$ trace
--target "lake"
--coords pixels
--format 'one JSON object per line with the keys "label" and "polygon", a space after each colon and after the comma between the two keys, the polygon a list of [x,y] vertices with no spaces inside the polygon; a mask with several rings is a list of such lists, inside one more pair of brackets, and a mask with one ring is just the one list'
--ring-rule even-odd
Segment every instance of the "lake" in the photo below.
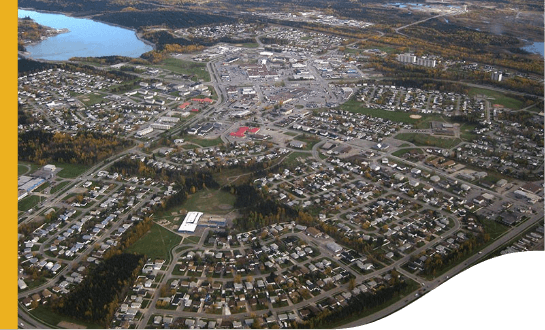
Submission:
{"label": "lake", "polygon": [[32,58],[36,59],[55,60],[67,60],[72,57],[94,57],[114,55],[118,55],[130,57],[138,57],[142,54],[153,49],[151,45],[145,43],[138,39],[134,31],[94,21],[90,19],[72,17],[60,14],[44,13],[34,11],[18,9],[18,18],[28,17],[32,18],[36,23],[46,26],[58,29],[67,28],[70,32],[60,34],[42,41],[36,44],[26,46],[26,48]]}
{"label": "lake", "polygon": [[544,42],[535,42],[532,44],[521,48],[529,52],[533,53],[540,54],[543,56],[544,56]]}

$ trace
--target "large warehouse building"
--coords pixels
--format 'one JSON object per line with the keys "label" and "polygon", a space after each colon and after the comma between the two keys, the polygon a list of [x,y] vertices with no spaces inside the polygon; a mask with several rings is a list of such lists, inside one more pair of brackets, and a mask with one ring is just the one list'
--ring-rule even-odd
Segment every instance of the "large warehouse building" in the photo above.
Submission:
{"label": "large warehouse building", "polygon": [[198,222],[200,218],[203,214],[202,212],[188,212],[184,220],[177,231],[182,232],[192,233],[195,231],[198,225]]}

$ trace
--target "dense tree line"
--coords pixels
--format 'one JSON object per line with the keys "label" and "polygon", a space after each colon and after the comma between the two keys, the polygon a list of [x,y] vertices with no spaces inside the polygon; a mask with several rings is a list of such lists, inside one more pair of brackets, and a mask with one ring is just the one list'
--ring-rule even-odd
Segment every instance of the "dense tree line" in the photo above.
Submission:
{"label": "dense tree line", "polygon": [[95,132],[80,132],[73,136],[69,134],[59,132],[53,133],[41,130],[32,130],[30,131],[20,132],[18,136],[18,159],[33,162],[39,164],[44,164],[50,162],[56,162],[74,164],[89,165],[93,164],[110,156],[126,147],[130,146],[131,142],[127,140],[122,140],[112,135]]}
{"label": "dense tree line", "polygon": [[243,184],[235,187],[227,187],[224,189],[230,189],[236,196],[234,207],[239,209],[243,216],[234,221],[235,228],[241,231],[245,231],[262,228],[272,224],[286,221],[295,220],[299,213],[292,208],[282,204],[275,200],[269,197],[264,195],[262,191],[249,184]]}
{"label": "dense tree line", "polygon": [[[104,70],[88,65],[67,62],[57,63],[42,62],[22,57],[18,61],[18,72],[19,76],[38,72],[49,69],[55,69],[57,68],[72,72],[80,72],[88,74],[100,76],[109,79],[113,79],[125,81],[132,81],[138,79],[135,75],[117,70]],[[134,62],[135,58],[130,62]]]}
{"label": "dense tree line", "polygon": [[477,248],[490,240],[490,235],[483,232],[474,235],[463,242],[458,248],[450,250],[447,254],[443,255],[437,253],[426,259],[422,274],[435,276],[439,272],[448,267],[466,258],[468,254],[469,254]]}
{"label": "dense tree line", "polygon": [[156,8],[156,6],[152,4],[143,2],[129,1],[117,0],[119,1],[105,0],[88,0],[84,1],[64,0],[18,0],[18,6],[24,8],[34,8],[39,10],[52,11],[69,12],[75,14],[74,16],[82,16],[100,13],[107,11],[120,11],[129,6],[142,10],[146,10]]}
{"label": "dense tree line", "polygon": [[100,21],[109,22],[131,28],[137,29],[148,26],[161,26],[169,28],[176,29],[199,26],[211,24],[217,25],[224,24],[230,24],[236,22],[235,18],[225,16],[195,11],[187,11],[167,9],[152,10],[113,12],[108,12],[93,17]]}
{"label": "dense tree line", "polygon": [[108,327],[120,302],[127,293],[130,287],[135,280],[144,264],[143,256],[140,255],[124,254],[115,255],[108,259],[103,260],[96,268],[92,269],[80,285],[76,286],[68,295],[62,297],[55,301],[52,301],[52,309],[58,313],[78,319],[99,324]]}
{"label": "dense tree line", "polygon": [[190,169],[182,172],[174,169],[166,169],[156,170],[154,167],[150,166],[139,160],[126,157],[117,161],[110,167],[110,171],[119,173],[126,177],[135,176],[146,177],[167,182],[174,182],[175,184],[173,188],[176,192],[165,199],[161,204],[157,205],[155,211],[160,213],[182,204],[187,200],[187,196],[205,188],[218,189],[220,186],[214,178],[211,171],[204,169]]}
{"label": "dense tree line", "polygon": [[333,310],[327,309],[322,310],[319,314],[314,316],[308,320],[301,324],[297,324],[296,327],[301,328],[311,328],[313,329],[326,328],[333,323],[341,322],[346,319],[354,317],[371,310],[376,307],[387,302],[400,295],[403,290],[407,287],[407,283],[400,279],[396,276],[392,276],[390,283],[386,283],[378,286],[374,292],[366,292],[353,296],[345,307],[338,307]]}
{"label": "dense tree line", "polygon": [[110,55],[112,56],[89,57],[74,57],[70,58],[70,61],[82,61],[95,63],[105,65],[114,65],[116,64],[129,62],[134,58],[123,56],[115,55]]}
{"label": "dense tree line", "polygon": [[24,110],[24,108],[22,104],[18,103],[18,125],[28,125],[36,122],[36,119],[30,115],[29,116],[29,112]]}
{"label": "dense tree line", "polygon": [[58,67],[58,64],[56,64],[45,62],[41,62],[29,59],[22,57],[18,60],[18,71],[19,75],[41,71]]}
{"label": "dense tree line", "polygon": [[138,222],[132,226],[122,235],[118,245],[114,247],[110,247],[104,254],[104,259],[108,259],[113,256],[121,254],[124,250],[128,248],[146,234],[152,228],[153,222],[149,217],[145,217],[143,220]]}

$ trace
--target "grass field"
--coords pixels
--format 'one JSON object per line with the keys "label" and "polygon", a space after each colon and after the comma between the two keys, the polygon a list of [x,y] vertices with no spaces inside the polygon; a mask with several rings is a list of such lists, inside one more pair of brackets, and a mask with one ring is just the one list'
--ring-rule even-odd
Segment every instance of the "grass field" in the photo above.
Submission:
{"label": "grass field", "polygon": [[203,189],[194,194],[190,194],[186,202],[181,206],[189,211],[196,211],[215,214],[227,214],[232,210],[236,197],[230,193],[221,190]]}
{"label": "grass field", "polygon": [[502,93],[486,89],[476,88],[472,88],[469,92],[469,96],[474,97],[472,96],[479,95],[485,95],[488,97],[493,98],[493,100],[490,100],[492,104],[499,104],[504,106],[504,107],[517,110],[522,108],[523,102],[519,100],[506,96]]}
{"label": "grass field", "polygon": [[449,149],[457,145],[462,141],[458,138],[455,139],[434,137],[430,135],[426,134],[412,133],[400,133],[395,136],[396,139],[404,141],[410,142],[418,146],[428,146],[444,148]]}
{"label": "grass field", "polygon": [[146,255],[147,257],[152,259],[161,258],[168,262],[170,259],[170,251],[176,246],[180,244],[182,237],[175,234],[154,223],[150,231],[128,248],[126,252],[132,252]]}
{"label": "grass field", "polygon": [[84,172],[89,168],[87,165],[71,164],[56,163],[55,165],[58,167],[62,168],[62,169],[58,174],[59,177],[64,178],[74,178],[80,175]]}
{"label": "grass field", "polygon": [[173,58],[167,58],[158,65],[156,67],[172,71],[173,72],[181,74],[192,75],[196,77],[196,79],[201,79],[206,82],[210,82],[210,76],[206,68],[206,64],[202,63],[198,63],[194,62],[181,60]]}
{"label": "grass field", "polygon": [[410,118],[411,113],[392,111],[388,111],[380,109],[372,109],[364,107],[363,103],[353,100],[349,100],[340,106],[341,109],[350,112],[364,114],[370,116],[381,118],[389,120],[396,122],[402,122],[408,124],[418,125],[423,125],[427,128],[429,128],[429,122],[433,120],[444,121],[441,116],[437,115],[422,115],[422,119],[416,119]]}
{"label": "grass field", "polygon": [[104,98],[105,94],[101,93],[87,93],[89,94],[85,94],[78,98],[87,106],[90,106],[100,102],[104,100]]}
{"label": "grass field", "polygon": [[37,205],[40,201],[40,197],[35,195],[31,195],[24,198],[18,202],[18,210],[21,211],[27,211]]}
{"label": "grass field", "polygon": [[317,137],[312,135],[302,134],[294,137],[294,140],[300,141],[305,143],[306,144],[303,149],[306,150],[312,150],[312,148],[316,143],[320,142],[320,139]]}
{"label": "grass field", "polygon": [[65,321],[79,325],[85,326],[91,329],[100,329],[104,327],[97,324],[89,323],[71,318],[70,317],[62,316],[53,312],[47,305],[41,305],[31,311],[30,310],[30,314],[44,323],[53,327],[56,327],[59,322]]}
{"label": "grass field", "polygon": [[473,132],[473,131],[477,125],[475,124],[471,124],[465,123],[460,126],[460,136],[463,140],[467,141],[471,141],[477,138],[477,134]]}
{"label": "grass field", "polygon": [[18,175],[22,175],[34,172],[40,168],[40,166],[35,164],[24,162],[18,162]]}
{"label": "grass field", "polygon": [[259,44],[257,43],[243,43],[242,46],[246,48],[255,48],[259,47]]}
{"label": "grass field", "polygon": [[57,192],[72,182],[69,181],[63,181],[58,183],[51,188],[50,193],[52,193],[52,194]]}
{"label": "grass field", "polygon": [[292,152],[291,154],[287,156],[283,162],[283,164],[287,165],[288,166],[293,166],[299,163],[297,159],[298,157],[305,159],[312,156],[310,153],[306,152]]}
{"label": "grass field", "polygon": [[215,139],[205,139],[196,137],[192,135],[187,135],[185,136],[184,137],[185,141],[198,145],[202,147],[208,147],[215,146],[219,145],[223,143],[220,137],[219,137]]}
{"label": "grass field", "polygon": [[423,153],[422,149],[418,148],[407,148],[403,149],[400,149],[392,153],[393,156],[399,157],[410,151],[413,151],[417,153],[422,154]]}

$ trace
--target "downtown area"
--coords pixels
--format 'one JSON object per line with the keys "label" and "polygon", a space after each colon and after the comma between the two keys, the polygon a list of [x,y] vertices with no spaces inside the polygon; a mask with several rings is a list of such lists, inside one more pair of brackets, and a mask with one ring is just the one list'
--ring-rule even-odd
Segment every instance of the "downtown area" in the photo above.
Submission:
{"label": "downtown area", "polygon": [[[215,4],[197,1],[107,1],[75,6],[73,1],[24,0],[18,6],[40,11],[48,7],[72,20],[105,22],[134,30],[136,41],[151,50],[136,55],[69,56],[65,59],[42,58],[37,53],[50,42],[77,33],[76,28],[43,26],[27,12],[19,20],[18,136],[18,324],[20,328],[343,328],[367,324],[401,309],[473,265],[505,254],[544,249],[544,146],[543,55],[524,50],[525,42],[507,33],[492,33],[484,19],[513,14],[513,30],[543,37],[543,22],[536,23],[542,3],[522,0],[523,10],[484,4],[443,2],[358,4],[348,1],[332,7],[319,0],[312,6],[286,5],[281,1],[272,1],[270,10],[256,2],[219,1]],[[350,10],[366,10],[364,14],[350,16]],[[385,23],[385,14],[396,22]]]}

